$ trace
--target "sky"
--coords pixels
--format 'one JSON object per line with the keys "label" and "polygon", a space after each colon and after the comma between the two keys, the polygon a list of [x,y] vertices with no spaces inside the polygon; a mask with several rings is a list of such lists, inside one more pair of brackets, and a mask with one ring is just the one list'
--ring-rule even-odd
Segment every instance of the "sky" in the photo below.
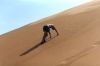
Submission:
{"label": "sky", "polygon": [[60,12],[71,8],[79,5],[90,1],[91,0],[0,0],[0,35],[4,34],[5,33],[13,30],[23,26],[30,23],[34,22],[40,19],[44,18],[48,16],[51,16],[52,15]]}

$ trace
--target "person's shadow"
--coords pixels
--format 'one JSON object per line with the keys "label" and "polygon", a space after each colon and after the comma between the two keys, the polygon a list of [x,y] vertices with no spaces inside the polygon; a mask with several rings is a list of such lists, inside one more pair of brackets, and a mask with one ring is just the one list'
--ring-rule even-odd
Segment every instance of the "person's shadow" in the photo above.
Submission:
{"label": "person's shadow", "polygon": [[37,48],[43,44],[45,43],[40,44],[42,43],[40,41],[40,43],[31,48],[20,55],[21,56],[28,54],[29,52]]}
{"label": "person's shadow", "polygon": [[[39,43],[28,50],[24,52],[21,54],[19,55],[22,56],[23,56],[27,54],[33,50],[34,50],[40,46],[44,44],[44,43],[41,42]],[[57,36],[52,37],[52,38],[47,41],[49,41],[54,38]],[[46,42],[45,41],[45,43],[46,43]]]}

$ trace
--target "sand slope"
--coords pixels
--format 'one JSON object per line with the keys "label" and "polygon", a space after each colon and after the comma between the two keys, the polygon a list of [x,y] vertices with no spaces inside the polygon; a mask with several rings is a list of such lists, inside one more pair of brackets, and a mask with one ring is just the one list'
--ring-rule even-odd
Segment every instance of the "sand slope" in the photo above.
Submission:
{"label": "sand slope", "polygon": [[[99,44],[100,44],[100,7],[100,1],[97,0],[80,6],[63,12],[53,16],[49,17],[43,19],[38,21],[38,23],[32,23],[27,25],[23,27],[10,32],[0,36],[0,66],[100,66],[100,62],[99,64],[100,58],[100,54],[99,52],[100,48]],[[60,36],[54,38],[49,41],[43,45],[32,51],[26,55],[24,56],[18,56],[22,53],[26,51],[30,48],[34,46],[40,42],[43,34],[42,30],[42,26],[47,23],[51,23],[55,24],[60,34]],[[52,33],[52,37],[56,36],[56,34],[53,30]]]}

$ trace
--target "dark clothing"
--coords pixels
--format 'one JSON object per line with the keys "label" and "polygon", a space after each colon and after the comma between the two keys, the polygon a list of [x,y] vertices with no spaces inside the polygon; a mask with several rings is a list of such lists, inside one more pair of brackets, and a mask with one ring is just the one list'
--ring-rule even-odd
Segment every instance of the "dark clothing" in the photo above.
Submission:
{"label": "dark clothing", "polygon": [[50,32],[50,30],[49,26],[45,25],[44,27],[43,25],[43,31],[46,32]]}

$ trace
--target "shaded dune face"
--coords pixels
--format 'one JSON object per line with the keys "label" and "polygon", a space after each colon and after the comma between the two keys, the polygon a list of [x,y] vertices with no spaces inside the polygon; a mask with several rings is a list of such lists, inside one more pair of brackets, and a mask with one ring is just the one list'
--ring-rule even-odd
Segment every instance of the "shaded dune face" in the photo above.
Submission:
{"label": "shaded dune face", "polygon": [[[88,66],[100,66],[100,62],[99,64],[100,59],[100,55],[99,51],[100,49],[99,45],[100,41],[100,5],[100,1],[93,1],[88,3],[74,8],[63,12],[49,17],[43,19],[36,22],[37,23],[32,23],[15,30],[0,36],[0,65],[3,66]],[[51,30],[52,36],[53,37],[55,37],[51,39],[50,40],[48,36],[49,41],[46,43],[33,50],[32,50],[27,54],[23,56],[21,56],[19,55],[28,50],[41,42],[43,34],[42,27],[44,24],[48,24],[49,23],[54,24],[58,31],[60,35],[56,37],[55,38],[56,34],[55,31]]]}

